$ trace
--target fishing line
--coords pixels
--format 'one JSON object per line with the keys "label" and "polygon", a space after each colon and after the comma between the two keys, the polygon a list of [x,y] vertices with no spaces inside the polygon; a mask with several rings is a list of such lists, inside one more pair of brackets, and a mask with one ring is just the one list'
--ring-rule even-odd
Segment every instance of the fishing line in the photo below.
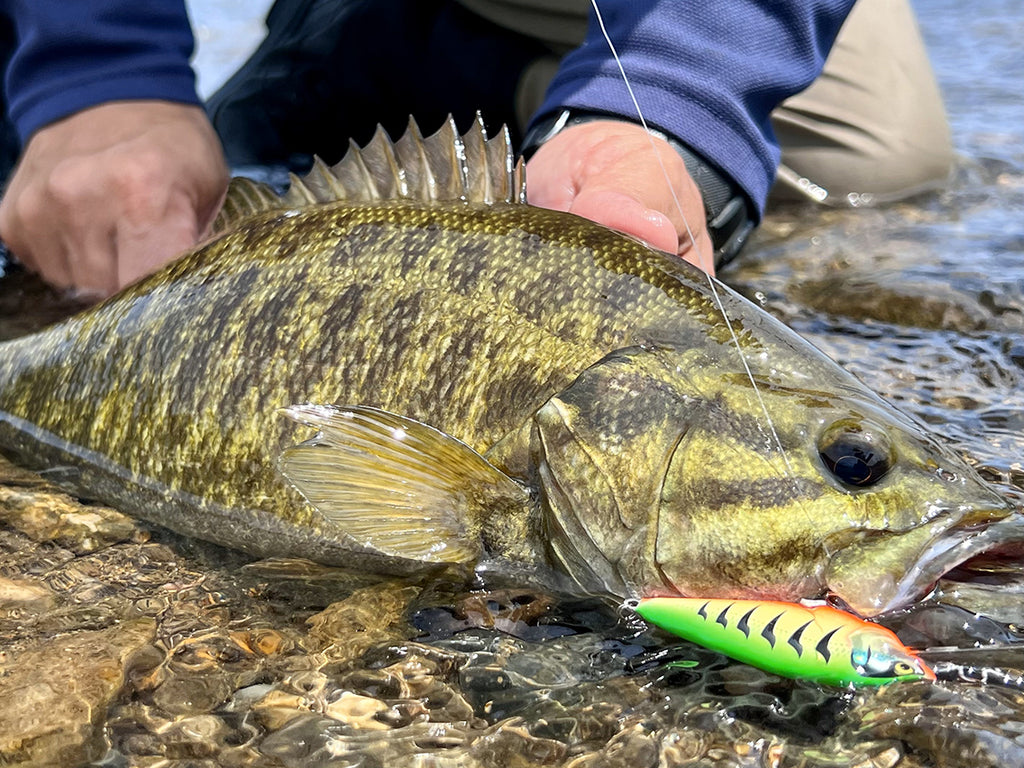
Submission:
{"label": "fishing line", "polygon": [[[999,668],[970,665],[962,665],[954,662],[940,661],[930,665],[936,676],[937,680],[948,682],[980,683],[984,685],[991,685],[1018,690],[1024,690],[1024,678],[1021,674]],[[959,649],[963,650],[978,650],[976,649]]]}
{"label": "fishing line", "polygon": [[[713,267],[714,253],[700,254],[698,245],[665,166],[658,151],[654,139],[616,49],[607,30],[596,0],[590,0],[603,36],[614,59],[638,117],[640,124],[648,136],[652,151],[657,159],[663,175],[691,243],[700,261],[702,256],[707,256],[707,263]],[[737,334],[727,314],[716,286],[716,281],[709,271],[702,270],[705,274],[715,302],[729,332],[746,374],[751,384],[760,408],[765,418],[771,436],[784,462],[788,475],[792,477],[795,483],[796,477],[772,420],[741,345]]]}

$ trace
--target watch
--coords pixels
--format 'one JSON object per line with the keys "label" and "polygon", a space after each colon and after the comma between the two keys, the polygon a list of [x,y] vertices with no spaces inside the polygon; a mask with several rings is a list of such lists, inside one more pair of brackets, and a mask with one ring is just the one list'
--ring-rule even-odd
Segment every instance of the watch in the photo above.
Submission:
{"label": "watch", "polygon": [[[754,228],[750,205],[745,195],[734,182],[706,162],[702,156],[674,137],[659,130],[648,127],[650,134],[666,141],[681,156],[688,172],[700,191],[707,217],[706,223],[714,249],[715,266],[721,266],[733,259],[740,251]],[[521,156],[527,161],[539,147],[569,126],[601,120],[616,120],[626,122],[635,122],[619,115],[583,110],[565,109],[536,122],[523,138]]]}

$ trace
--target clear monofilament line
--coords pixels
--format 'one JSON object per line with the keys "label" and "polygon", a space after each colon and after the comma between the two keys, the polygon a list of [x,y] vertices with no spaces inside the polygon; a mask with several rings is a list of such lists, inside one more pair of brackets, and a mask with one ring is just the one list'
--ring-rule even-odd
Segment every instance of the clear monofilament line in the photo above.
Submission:
{"label": "clear monofilament line", "polygon": [[[652,151],[657,159],[662,172],[693,248],[698,251],[698,245],[676,192],[655,144],[653,135],[650,130],[616,49],[608,32],[596,0],[590,0],[603,36],[615,61],[640,123],[648,136]],[[746,374],[751,383],[760,408],[765,418],[771,438],[783,459],[787,473],[791,476],[795,476],[787,456],[756,381],[732,324],[726,312],[716,285],[716,281],[709,272],[705,272],[714,299],[732,339]],[[706,255],[706,264],[713,266],[714,253],[702,254],[698,253],[698,259]]]}

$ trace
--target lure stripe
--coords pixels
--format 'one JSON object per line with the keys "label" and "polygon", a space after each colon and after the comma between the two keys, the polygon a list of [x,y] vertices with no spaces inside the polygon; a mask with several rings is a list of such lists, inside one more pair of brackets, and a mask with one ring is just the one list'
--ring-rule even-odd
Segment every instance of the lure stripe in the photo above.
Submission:
{"label": "lure stripe", "polygon": [[813,618],[799,628],[791,635],[787,641],[790,646],[794,648],[799,657],[803,652],[803,647],[800,641],[803,633],[807,628],[810,625],[814,623]]}
{"label": "lure stripe", "polygon": [[742,616],[737,626],[740,631],[743,632],[744,636],[749,638],[750,633],[749,620],[751,616],[758,608],[755,606]]}
{"label": "lure stripe", "polygon": [[822,657],[827,664],[831,656],[831,652],[829,648],[829,642],[834,635],[838,632],[840,628],[836,627],[821,638],[821,639],[816,646],[816,650]]}
{"label": "lure stripe", "polygon": [[[827,606],[807,607],[782,602],[733,599],[665,598],[642,599],[636,606],[637,613],[650,622],[682,637],[772,673],[833,685],[879,685],[896,680],[935,679],[934,673],[889,630]],[[730,620],[732,610],[737,618]]]}
{"label": "lure stripe", "polygon": [[775,648],[775,636],[774,631],[777,621],[784,616],[784,613],[780,613],[765,626],[761,633],[761,634],[768,642],[771,648]]}

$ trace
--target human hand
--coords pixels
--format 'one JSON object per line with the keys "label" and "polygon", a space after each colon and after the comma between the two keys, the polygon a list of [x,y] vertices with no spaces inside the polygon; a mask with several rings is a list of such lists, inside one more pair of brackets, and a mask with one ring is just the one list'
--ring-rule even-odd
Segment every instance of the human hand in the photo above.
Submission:
{"label": "human hand", "polygon": [[540,146],[527,165],[528,197],[531,204],[552,209],[572,212],[639,238],[662,250],[675,253],[709,273],[714,274],[712,243],[706,227],[705,210],[700,193],[687,171],[682,159],[666,141],[646,133],[641,125],[613,120],[598,120],[568,127]]}
{"label": "human hand", "polygon": [[56,287],[95,297],[103,297],[150,273],[195,244],[211,224],[227,186],[228,172],[219,140],[201,108],[169,101],[117,101],[87,109],[38,130],[30,139],[0,203],[0,237],[19,261]]}

